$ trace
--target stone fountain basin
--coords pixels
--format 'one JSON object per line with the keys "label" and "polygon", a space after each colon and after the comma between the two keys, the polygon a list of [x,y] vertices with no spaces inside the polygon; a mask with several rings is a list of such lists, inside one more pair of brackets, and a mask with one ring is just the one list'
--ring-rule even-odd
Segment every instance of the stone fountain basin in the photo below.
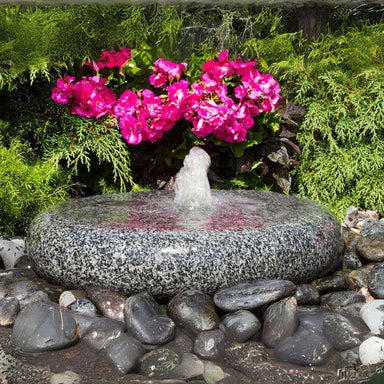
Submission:
{"label": "stone fountain basin", "polygon": [[170,296],[191,287],[210,293],[219,288],[260,279],[287,279],[297,283],[308,282],[332,269],[337,261],[341,243],[339,227],[336,219],[329,211],[312,201],[270,192],[244,191],[213,191],[213,208],[183,212],[173,205],[173,192],[157,191],[96,196],[68,201],[38,215],[30,225],[27,242],[29,254],[36,272],[49,281],[69,287],[83,287],[91,285],[99,285],[126,293],[147,291],[157,296]]}

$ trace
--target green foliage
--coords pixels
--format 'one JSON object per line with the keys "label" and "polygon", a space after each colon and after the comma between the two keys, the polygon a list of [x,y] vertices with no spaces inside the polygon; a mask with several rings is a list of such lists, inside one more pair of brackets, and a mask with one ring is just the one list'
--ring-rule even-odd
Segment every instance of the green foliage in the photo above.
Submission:
{"label": "green foliage", "polygon": [[[100,120],[96,120],[71,116],[66,114],[61,121],[64,128],[64,132],[59,134],[55,134],[50,137],[49,149],[45,156],[54,165],[53,169],[57,169],[63,162],[68,170],[70,175],[77,178],[83,170],[88,176],[86,186],[93,186],[93,191],[97,191],[100,187],[103,191],[108,190],[108,181],[110,185],[117,185],[120,191],[125,191],[127,187],[133,183],[130,167],[130,156],[128,148],[114,122],[107,119]],[[91,168],[96,166],[99,168],[97,173]],[[105,181],[109,174],[113,179]]]}
{"label": "green foliage", "polygon": [[50,206],[58,203],[68,198],[68,179],[66,173],[60,168],[54,169],[53,165],[51,161],[34,161],[29,159],[33,156],[28,149],[19,142],[16,141],[11,144],[10,149],[0,145],[0,231],[2,234],[13,235],[22,233],[33,217],[42,210]]}

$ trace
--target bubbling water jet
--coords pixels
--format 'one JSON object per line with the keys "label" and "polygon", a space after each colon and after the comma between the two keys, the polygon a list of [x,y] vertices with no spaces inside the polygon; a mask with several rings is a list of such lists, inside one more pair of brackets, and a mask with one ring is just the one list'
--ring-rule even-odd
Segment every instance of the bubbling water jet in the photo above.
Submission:
{"label": "bubbling water jet", "polygon": [[210,156],[201,147],[193,147],[185,158],[183,164],[183,166],[177,174],[175,184],[175,203],[183,209],[193,210],[210,207],[212,203],[212,199],[210,187],[207,174],[211,161]]}

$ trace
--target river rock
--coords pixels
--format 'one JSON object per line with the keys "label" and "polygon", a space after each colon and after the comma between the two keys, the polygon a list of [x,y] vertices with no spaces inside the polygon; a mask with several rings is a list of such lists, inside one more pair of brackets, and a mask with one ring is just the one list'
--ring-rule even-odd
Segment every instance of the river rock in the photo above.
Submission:
{"label": "river rock", "polygon": [[97,310],[95,306],[90,300],[86,299],[80,299],[76,300],[67,307],[73,312],[81,313],[86,314],[90,316],[96,316]]}
{"label": "river rock", "polygon": [[101,287],[93,287],[95,286],[86,288],[86,293],[88,297],[96,306],[103,315],[114,320],[124,322],[124,309],[127,297],[119,293],[109,289]]}
{"label": "river rock", "polygon": [[355,347],[355,348],[350,349],[339,352],[339,356],[341,360],[341,365],[346,367],[353,366],[357,366],[361,365],[361,362],[359,352],[359,347]]}
{"label": "river rock", "polygon": [[204,363],[195,355],[191,353],[183,353],[180,364],[171,372],[169,374],[169,378],[178,378],[187,379],[199,378],[203,376],[204,372]]}
{"label": "river rock", "polygon": [[266,311],[264,317],[264,321],[262,335],[262,340],[265,345],[270,348],[274,348],[278,345],[280,341],[294,334],[299,324],[296,299],[293,297],[284,299],[272,304]]}
{"label": "river rock", "polygon": [[6,269],[12,269],[20,258],[24,255],[25,251],[23,244],[16,241],[8,240],[4,239],[0,239],[0,256],[3,262]]}
{"label": "river rock", "polygon": [[172,319],[167,316],[165,310],[147,293],[140,293],[127,299],[124,311],[125,321],[128,333],[140,341],[146,344],[161,345],[167,343],[174,337],[175,329],[175,325]]}
{"label": "river rock", "polygon": [[346,214],[344,219],[344,223],[350,228],[356,227],[355,226],[359,220],[359,211],[357,207],[351,206],[346,209]]}
{"label": "river rock", "polygon": [[123,335],[125,328],[124,324],[118,321],[103,317],[96,317],[82,314],[78,313],[74,313],[74,316],[79,325],[80,333],[80,337],[90,346],[94,349],[98,351],[103,350],[108,347],[111,342],[116,339]]}
{"label": "river rock", "polygon": [[172,371],[180,364],[180,360],[178,354],[171,350],[166,348],[159,348],[146,354],[141,358],[140,363],[140,373],[150,378],[158,379],[169,378]]}
{"label": "river rock", "polygon": [[181,357],[186,353],[191,353],[193,349],[194,342],[193,341],[184,331],[179,328],[176,328],[174,339],[168,343],[163,345],[163,348],[171,349],[175,352]]}
{"label": "river rock", "polygon": [[340,292],[336,292],[327,294],[322,296],[321,301],[321,305],[329,309],[337,311],[350,304],[362,302],[365,302],[365,298],[363,294],[355,291],[344,291]]}
{"label": "river rock", "polygon": [[356,317],[360,317],[360,313],[362,308],[365,304],[364,302],[360,302],[358,303],[354,303],[343,307],[339,312],[343,314],[351,315]]}
{"label": "river rock", "polygon": [[224,355],[225,343],[225,337],[224,332],[219,329],[214,329],[216,330],[206,331],[201,333],[197,335],[194,345],[193,352],[198,356],[202,358],[207,360],[211,360],[220,359]]}
{"label": "river rock", "polygon": [[206,383],[213,384],[234,384],[232,383],[241,384],[252,384],[254,381],[248,378],[240,372],[236,371],[232,369],[212,361],[204,361],[204,372],[203,376]]}
{"label": "river rock", "polygon": [[348,281],[351,288],[354,289],[358,290],[362,288],[362,287],[366,287],[368,286],[372,267],[370,266],[366,266],[364,267],[353,271],[348,274]]}
{"label": "river rock", "polygon": [[384,299],[384,265],[377,265],[370,271],[368,287],[370,291],[374,297],[380,299]]}
{"label": "river rock", "polygon": [[294,295],[296,291],[296,285],[287,280],[260,280],[253,283],[245,283],[239,284],[233,287],[220,289],[214,296],[214,301],[217,307],[223,310],[232,312],[242,309],[254,309],[288,296]]}
{"label": "river rock", "polygon": [[117,368],[121,373],[126,374],[136,368],[138,364],[139,360],[145,352],[145,348],[140,342],[126,334],[122,334],[122,335],[115,339],[111,341],[106,350],[106,355],[110,358]]}
{"label": "river rock", "polygon": [[321,294],[325,294],[333,292],[342,291],[343,291],[349,288],[347,279],[346,274],[334,274],[330,276],[318,279],[312,282],[311,285],[317,289]]}
{"label": "river rock", "polygon": [[10,297],[8,298],[1,298],[0,301],[0,326],[9,326],[13,325],[17,315],[19,312],[20,308],[18,300],[15,298]]}
{"label": "river rock", "polygon": [[177,295],[168,303],[168,313],[177,325],[182,327],[196,334],[200,332],[211,330],[215,328],[219,325],[219,320],[211,297],[198,290],[188,290]]}
{"label": "river rock", "polygon": [[324,321],[324,317],[328,314],[332,313],[331,311],[324,309],[320,307],[304,307],[298,306],[298,315],[300,326],[306,329],[311,330],[317,332],[322,332],[323,328]]}
{"label": "river rock", "polygon": [[77,325],[72,315],[69,311],[62,307],[41,302],[36,302],[25,307],[20,313],[15,321],[13,331],[16,349],[22,352],[29,353],[39,352],[64,348],[68,346],[72,345],[78,341]]}
{"label": "river rock", "polygon": [[375,300],[365,304],[362,308],[360,314],[362,318],[368,326],[373,333],[377,335],[384,335],[384,300]]}
{"label": "river rock", "polygon": [[383,362],[384,362],[384,340],[380,338],[373,336],[366,340],[360,345],[359,352],[360,359],[362,364],[365,365],[377,364]]}
{"label": "river rock", "polygon": [[59,298],[59,304],[64,307],[67,307],[74,302],[79,299],[86,299],[87,297],[85,291],[81,290],[70,290],[62,292],[62,293]]}
{"label": "river rock", "polygon": [[257,317],[251,312],[246,310],[241,310],[228,314],[221,319],[220,328],[225,334],[227,340],[241,342],[245,342],[257,333],[261,328],[261,324]]}
{"label": "river rock", "polygon": [[384,222],[380,220],[379,221],[373,220],[367,220],[363,226],[361,230],[361,235],[358,240],[356,246],[359,253],[366,259],[378,262],[384,261]]}
{"label": "river rock", "polygon": [[285,339],[279,343],[275,350],[275,356],[278,361],[286,362],[306,366],[324,365],[330,357],[332,352],[332,346],[328,340],[320,333],[309,330],[300,326],[294,335]]}
{"label": "river rock", "polygon": [[311,304],[319,304],[321,299],[319,291],[313,286],[309,284],[302,284],[297,286],[297,290],[294,296],[296,300],[298,305]]}
{"label": "river rock", "polygon": [[354,348],[361,344],[365,335],[369,332],[369,328],[361,321],[361,319],[350,316],[346,317],[338,313],[330,313],[324,316],[323,330],[323,334],[331,343],[336,350],[341,351]]}
{"label": "river rock", "polygon": [[52,375],[51,379],[50,384],[80,384],[81,382],[81,377],[76,373],[72,371],[64,371],[66,372],[59,373]]}

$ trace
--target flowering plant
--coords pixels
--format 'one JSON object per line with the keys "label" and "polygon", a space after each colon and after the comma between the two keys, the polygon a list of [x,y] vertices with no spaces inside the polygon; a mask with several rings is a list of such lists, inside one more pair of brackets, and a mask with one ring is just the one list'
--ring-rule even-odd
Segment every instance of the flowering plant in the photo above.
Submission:
{"label": "flowering plant", "polygon": [[162,137],[164,133],[172,129],[178,121],[183,119],[191,123],[193,134],[201,139],[210,136],[229,143],[239,143],[245,140],[248,132],[254,125],[254,118],[263,112],[268,113],[275,111],[281,98],[279,85],[271,74],[262,74],[256,67],[256,61],[244,61],[240,58],[230,62],[227,50],[220,53],[217,60],[209,60],[202,67],[202,73],[198,82],[190,82],[182,77],[187,69],[187,63],[174,63],[161,58],[156,61],[149,82],[155,89],[128,90],[118,93],[109,87],[114,76],[101,77],[100,70],[118,68],[120,78],[123,74],[122,70],[131,60],[131,49],[123,48],[119,51],[104,51],[99,61],[85,62],[95,73],[76,82],[74,77],[68,76],[57,80],[57,86],[52,89],[52,99],[59,104],[69,104],[72,114],[93,118],[111,117],[117,121],[124,139],[130,144],[138,144],[143,141],[155,142]]}

